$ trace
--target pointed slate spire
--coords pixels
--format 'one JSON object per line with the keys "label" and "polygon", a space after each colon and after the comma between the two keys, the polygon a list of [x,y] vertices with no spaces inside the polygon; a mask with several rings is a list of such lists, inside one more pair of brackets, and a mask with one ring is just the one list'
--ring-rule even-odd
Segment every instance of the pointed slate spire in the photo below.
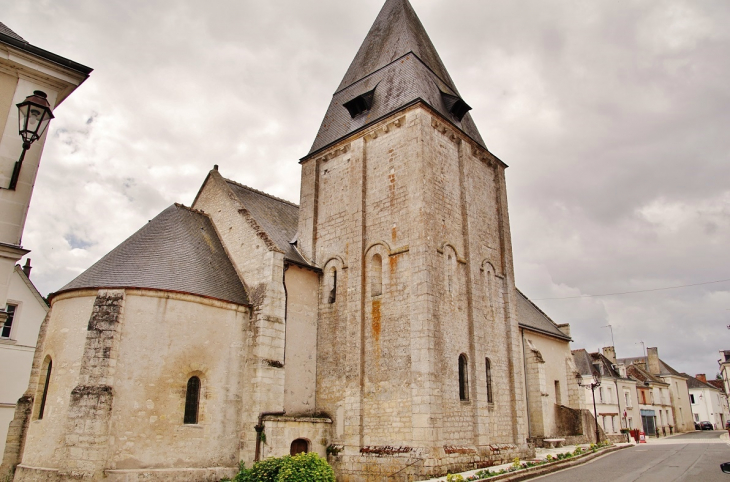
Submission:
{"label": "pointed slate spire", "polygon": [[484,146],[482,139],[468,112],[470,108],[460,97],[455,85],[424,28],[408,0],[386,0],[386,1],[332,99],[330,106],[310,152],[312,154],[374,122],[420,100],[430,105],[475,141]]}
{"label": "pointed slate spire", "polygon": [[376,19],[337,90],[339,91],[398,59],[410,52],[414,54],[442,80],[455,90],[453,83],[426,31],[408,0],[387,0]]}

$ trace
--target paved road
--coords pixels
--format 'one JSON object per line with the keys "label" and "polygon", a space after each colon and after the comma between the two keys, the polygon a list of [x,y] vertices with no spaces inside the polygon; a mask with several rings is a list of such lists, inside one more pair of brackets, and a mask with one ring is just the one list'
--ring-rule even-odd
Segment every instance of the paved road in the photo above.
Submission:
{"label": "paved road", "polygon": [[654,439],[649,443],[618,451],[577,467],[534,479],[543,482],[579,482],[589,481],[612,482],[672,482],[676,481],[719,482],[730,482],[730,474],[721,473],[720,464],[724,462],[730,462],[730,446],[726,439],[719,438],[727,432],[721,431],[707,431],[690,433],[658,440]]}

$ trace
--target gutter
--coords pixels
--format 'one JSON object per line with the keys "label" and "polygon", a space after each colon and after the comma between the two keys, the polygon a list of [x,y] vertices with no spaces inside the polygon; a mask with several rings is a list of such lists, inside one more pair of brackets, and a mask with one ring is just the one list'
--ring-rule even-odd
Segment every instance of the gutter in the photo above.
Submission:
{"label": "gutter", "polygon": [[88,78],[93,69],[73,61],[61,56],[32,45],[25,41],[21,41],[0,32],[0,42],[7,44],[24,51],[40,57],[44,59],[75,71],[84,75]]}

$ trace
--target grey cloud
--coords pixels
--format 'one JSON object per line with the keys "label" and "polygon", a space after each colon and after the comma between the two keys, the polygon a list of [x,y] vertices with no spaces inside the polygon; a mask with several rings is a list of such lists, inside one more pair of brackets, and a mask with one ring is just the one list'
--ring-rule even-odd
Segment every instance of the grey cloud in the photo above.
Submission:
{"label": "grey cloud", "polygon": [[[730,74],[730,3],[721,0],[611,1],[533,0],[411,0],[465,99],[490,149],[511,166],[507,172],[517,285],[533,298],[627,291],[729,278],[730,180],[730,90],[726,84]],[[331,97],[383,1],[342,2],[337,0],[260,2],[223,0],[206,4],[190,1],[114,1],[70,0],[65,2],[15,3],[4,8],[2,21],[37,45],[96,68],[90,79],[57,110],[38,179],[23,243],[33,250],[34,280],[44,293],[60,287],[174,201],[190,204],[207,171],[218,163],[224,176],[298,202],[300,157],[307,153]],[[665,292],[537,303],[558,322],[572,322],[576,347],[595,349],[609,342],[608,322],[613,325],[619,355],[639,355],[639,340],[660,348],[661,357],[682,371],[714,373],[717,350],[724,349],[730,311],[730,284],[720,284]],[[69,233],[93,244],[71,251],[61,233]]]}

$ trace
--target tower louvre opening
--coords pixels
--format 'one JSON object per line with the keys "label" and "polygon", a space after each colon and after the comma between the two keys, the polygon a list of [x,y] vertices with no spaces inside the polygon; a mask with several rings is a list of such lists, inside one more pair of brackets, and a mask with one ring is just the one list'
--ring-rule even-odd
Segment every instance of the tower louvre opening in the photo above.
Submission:
{"label": "tower louvre opening", "polygon": [[460,122],[463,118],[472,108],[462,99],[460,97],[449,94],[442,91],[441,93],[443,101],[448,111]]}
{"label": "tower louvre opening", "polygon": [[370,91],[365,93],[364,93],[345,103],[343,105],[348,111],[350,115],[353,119],[358,116],[370,110],[373,104],[375,88]]}

